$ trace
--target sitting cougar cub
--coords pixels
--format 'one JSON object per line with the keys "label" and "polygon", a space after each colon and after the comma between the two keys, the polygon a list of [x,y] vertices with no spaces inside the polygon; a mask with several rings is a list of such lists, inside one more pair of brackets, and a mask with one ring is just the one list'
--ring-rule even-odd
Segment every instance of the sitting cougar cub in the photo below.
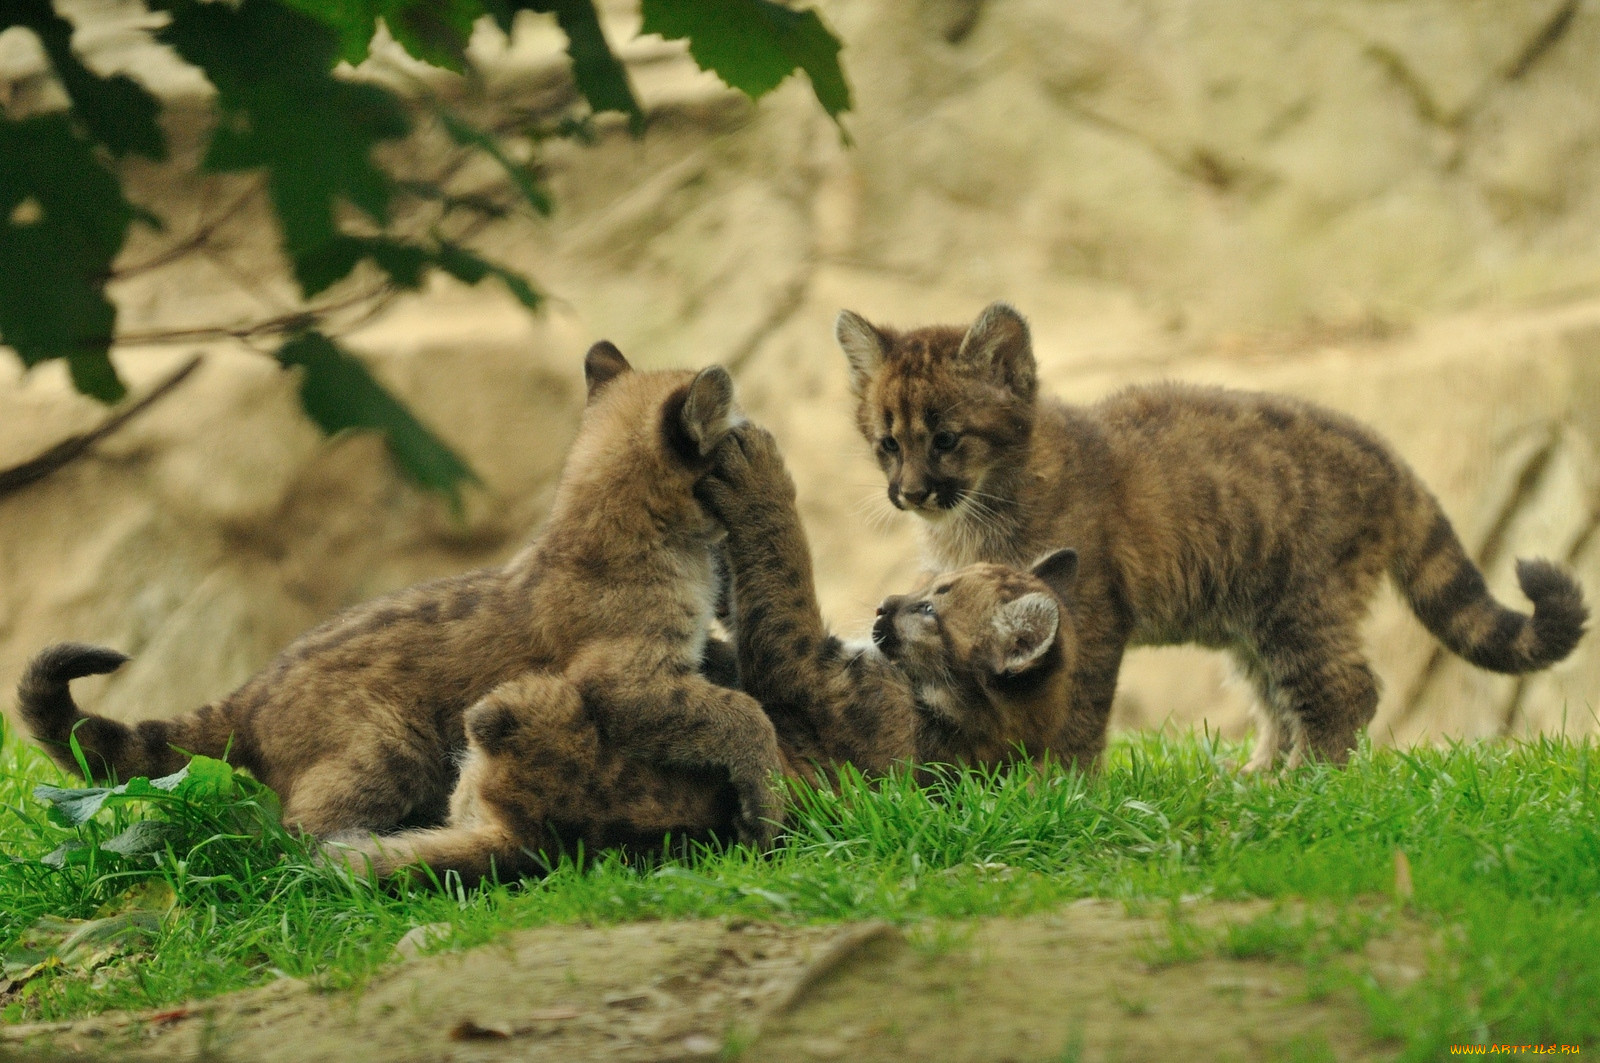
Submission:
{"label": "sitting cougar cub", "polygon": [[[964,765],[1008,763],[1024,750],[1041,752],[1050,738],[1073,729],[1069,684],[1075,644],[1069,598],[1077,557],[1070,549],[1050,554],[1029,573],[985,563],[937,578],[920,594],[889,598],[879,610],[873,645],[847,646],[825,630],[816,604],[810,555],[794,505],[794,489],[771,435],[747,423],[732,430],[695,493],[727,526],[739,676],[774,722],[785,774],[815,780],[847,762],[869,774],[928,760]],[[543,673],[501,685],[466,713],[468,749],[448,824],[329,848],[337,858],[381,876],[428,867],[439,877],[453,871],[468,885],[493,872],[502,877],[535,873],[552,863],[563,847],[657,846],[665,834],[694,839],[727,834],[733,805],[725,782],[712,773],[671,770],[605,740],[606,720],[612,710],[596,692]]]}
{"label": "sitting cougar cub", "polygon": [[736,421],[732,383],[724,369],[635,373],[614,346],[599,342],[585,357],[588,400],[543,534],[504,566],[429,583],[353,608],[298,639],[238,691],[185,717],[127,725],[79,712],[67,688],[71,678],[113,670],[123,655],[76,645],[55,646],[35,657],[20,686],[22,717],[58,763],[74,768],[67,741],[74,728],[92,772],[126,777],[174,772],[191,753],[230,757],[279,794],[285,822],[316,836],[391,830],[409,822],[443,821],[456,777],[456,755],[466,744],[463,713],[503,684],[566,684],[582,694],[609,748],[686,771],[717,770],[736,792],[728,813],[741,836],[765,843],[783,813],[773,785],[781,764],[773,726],[750,696],[712,685],[697,674],[715,597],[711,549],[723,532],[691,494],[717,445]]}
{"label": "sitting cougar cub", "polygon": [[1284,751],[1294,764],[1308,754],[1343,763],[1376,710],[1379,688],[1361,650],[1359,627],[1381,574],[1389,573],[1425,626],[1451,650],[1486,670],[1522,674],[1567,657],[1583,632],[1587,613],[1578,584],[1547,561],[1519,561],[1518,582],[1535,605],[1531,617],[1496,603],[1427,486],[1372,431],[1337,413],[1292,398],[1178,384],[1131,387],[1089,407],[1073,407],[1039,396],[1028,328],[1014,308],[996,302],[971,326],[892,331],[843,310],[835,332],[850,365],[859,428],[886,475],[890,502],[921,517],[932,564],[1019,563],[1049,546],[1073,544],[1081,553],[1074,728],[1050,744],[1063,757],[1086,763],[1099,754],[1124,646],[1189,642],[1228,649],[1256,685],[1266,714],[1250,769],[1265,769]]}

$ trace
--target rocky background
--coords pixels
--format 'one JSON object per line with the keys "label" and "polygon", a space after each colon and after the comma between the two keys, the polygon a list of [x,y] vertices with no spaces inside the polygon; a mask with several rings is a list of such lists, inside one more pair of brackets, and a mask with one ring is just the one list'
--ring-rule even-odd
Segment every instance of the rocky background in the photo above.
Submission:
{"label": "rocky background", "polygon": [[[484,235],[480,247],[526,270],[552,298],[546,314],[530,318],[499,290],[443,283],[400,301],[348,339],[483,476],[462,520],[397,478],[372,437],[321,438],[299,411],[294,378],[235,341],[130,345],[115,356],[136,394],[199,349],[207,360],[190,380],[87,457],[0,501],[0,689],[11,690],[30,652],[64,638],[112,644],[136,658],[111,680],[81,684],[83,701],[126,719],[177,712],[231,689],[302,629],[343,606],[419,579],[500,561],[538,527],[581,403],[581,352],[603,335],[643,366],[727,363],[749,411],[779,435],[798,483],[826,613],[843,632],[863,631],[878,597],[906,585],[918,567],[914,528],[887,505],[879,475],[852,429],[844,363],[830,337],[841,305],[888,323],[965,322],[998,297],[1029,315],[1047,388],[1085,402],[1130,383],[1171,377],[1285,391],[1343,409],[1383,431],[1438,493],[1499,594],[1518,605],[1512,558],[1543,555],[1569,563],[1595,598],[1600,585],[1600,7],[1596,0],[1145,0],[822,0],[857,95],[847,148],[802,84],[789,84],[754,108],[659,40],[636,40],[628,3],[612,7],[610,29],[654,118],[641,141],[608,124],[596,147],[557,144],[549,154],[557,215],[512,221]],[[1368,625],[1384,696],[1371,736],[1379,744],[1600,730],[1600,650],[1590,638],[1565,665],[1526,681],[1486,675],[1448,657],[1388,593]],[[257,203],[224,212],[242,185],[134,168],[132,196],[178,226],[215,225],[224,253],[133,273],[113,289],[129,334],[246,320],[290,300],[273,233]],[[1130,654],[1116,713],[1118,727],[1244,733],[1246,697],[1218,654],[1169,648]],[[168,136],[190,159],[208,119],[207,85],[131,34],[139,9],[100,0],[76,4],[80,47],[99,69],[127,68],[169,97]],[[103,418],[52,366],[28,375],[0,357],[0,468]],[[559,34],[532,21],[512,41],[480,32],[489,113],[546,100],[564,78]],[[32,40],[0,34],[0,84],[38,89]],[[141,234],[124,258],[146,262],[160,239]]]}

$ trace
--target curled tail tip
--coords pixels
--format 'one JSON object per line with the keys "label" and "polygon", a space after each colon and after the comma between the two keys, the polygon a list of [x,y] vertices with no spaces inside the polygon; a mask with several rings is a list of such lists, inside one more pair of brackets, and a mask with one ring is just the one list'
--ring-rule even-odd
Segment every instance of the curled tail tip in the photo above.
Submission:
{"label": "curled tail tip", "polygon": [[130,658],[114,650],[74,643],[61,643],[49,647],[36,654],[26,667],[18,687],[18,705],[23,719],[37,738],[65,740],[61,732],[79,713],[67,687],[73,679],[112,672]]}
{"label": "curled tail tip", "polygon": [[24,685],[30,680],[53,685],[92,675],[106,674],[114,671],[131,658],[117,650],[77,643],[59,643],[40,651],[30,662],[24,676]]}
{"label": "curled tail tip", "polygon": [[1535,606],[1532,622],[1546,663],[1553,663],[1567,657],[1585,632],[1589,614],[1580,585],[1567,573],[1551,562],[1539,559],[1520,559],[1517,563],[1517,577],[1523,592]]}

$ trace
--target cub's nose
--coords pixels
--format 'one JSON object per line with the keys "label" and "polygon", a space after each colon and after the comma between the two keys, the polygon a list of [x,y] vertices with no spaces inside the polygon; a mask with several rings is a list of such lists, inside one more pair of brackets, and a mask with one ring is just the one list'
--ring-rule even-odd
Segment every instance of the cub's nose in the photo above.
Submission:
{"label": "cub's nose", "polygon": [[902,496],[907,503],[914,507],[920,507],[930,496],[932,492],[927,488],[920,488],[922,489],[912,490],[902,489]]}
{"label": "cub's nose", "polygon": [[885,655],[892,656],[898,645],[898,635],[895,629],[894,618],[904,600],[903,596],[892,596],[887,598],[877,607],[875,620],[871,632],[872,641]]}

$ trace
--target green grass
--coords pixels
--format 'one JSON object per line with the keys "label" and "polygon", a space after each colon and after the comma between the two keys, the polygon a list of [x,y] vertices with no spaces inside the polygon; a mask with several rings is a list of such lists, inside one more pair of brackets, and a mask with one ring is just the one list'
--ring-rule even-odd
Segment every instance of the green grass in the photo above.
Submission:
{"label": "green grass", "polygon": [[[448,923],[450,949],[488,941],[509,929],[550,923],[735,916],[801,921],[883,918],[898,921],[1024,913],[1089,895],[1179,911],[1179,897],[1285,899],[1271,914],[1206,936],[1191,934],[1176,915],[1172,944],[1151,962],[1181,962],[1199,954],[1288,959],[1348,981],[1365,1002],[1375,1034],[1394,1039],[1407,1058],[1438,1058],[1452,1042],[1600,1044],[1600,748],[1555,740],[1360,754],[1346,771],[1310,767],[1275,780],[1240,779],[1222,764],[1229,751],[1207,741],[1149,736],[1116,742],[1099,777],[1021,771],[1005,779],[960,775],[926,792],[903,780],[798,793],[788,846],[764,858],[742,850],[701,853],[645,868],[606,854],[520,887],[376,892],[321,867],[275,824],[271,796],[245,779],[110,805],[82,827],[59,827],[32,793],[36,784],[67,784],[36,752],[9,734],[0,749],[0,949],[18,974],[45,917],[113,918],[149,908],[123,940],[124,958],[46,969],[6,997],[0,1017],[9,1022],[78,1016],[110,1008],[146,1008],[261,983],[284,973],[330,986],[354,985],[387,962],[394,943],[414,925]],[[1426,975],[1404,989],[1382,987],[1329,961],[1390,928],[1405,908],[1437,939]],[[125,857],[99,848],[144,816],[166,823],[155,850]],[[1395,850],[1409,859],[1415,893],[1395,897]],[[40,858],[74,841],[85,844],[46,867]]]}

